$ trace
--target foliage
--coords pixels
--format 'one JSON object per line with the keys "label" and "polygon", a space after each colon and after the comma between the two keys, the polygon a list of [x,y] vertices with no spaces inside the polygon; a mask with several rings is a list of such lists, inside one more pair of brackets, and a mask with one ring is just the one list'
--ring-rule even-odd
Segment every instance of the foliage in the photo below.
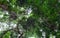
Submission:
{"label": "foliage", "polygon": [[[59,2],[60,0],[0,0],[0,11],[8,11],[8,15],[5,14],[5,13],[2,13],[4,17],[3,18],[0,18],[0,20],[1,22],[5,22],[6,20],[9,20],[7,22],[9,21],[9,24],[10,22],[13,22],[17,24],[16,28],[13,29],[14,32],[16,34],[17,33],[16,37],[19,34],[21,34],[21,36],[19,36],[18,38],[27,38],[34,35],[34,36],[38,36],[36,38],[41,38],[43,36],[44,37],[42,34],[44,32],[46,33],[45,36],[47,38],[51,37],[49,36],[51,33],[53,36],[56,36],[56,38],[59,38],[60,35],[60,5],[59,4],[60,4],[60,2]],[[8,32],[4,36],[2,36],[3,38],[9,38],[10,35],[10,32]],[[20,29],[24,29],[22,30],[22,33],[20,33],[20,31],[19,31]],[[40,31],[42,29],[42,31]],[[3,20],[5,20],[3,21]],[[14,35],[12,34],[12,35]],[[31,13],[30,13],[31,12]],[[49,34],[49,35],[48,35]]]}

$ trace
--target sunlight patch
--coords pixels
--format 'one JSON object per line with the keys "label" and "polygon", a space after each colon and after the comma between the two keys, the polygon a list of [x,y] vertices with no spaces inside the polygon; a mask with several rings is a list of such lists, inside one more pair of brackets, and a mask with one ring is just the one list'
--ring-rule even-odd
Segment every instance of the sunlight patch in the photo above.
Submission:
{"label": "sunlight patch", "polygon": [[28,37],[31,38],[36,38],[34,37]]}

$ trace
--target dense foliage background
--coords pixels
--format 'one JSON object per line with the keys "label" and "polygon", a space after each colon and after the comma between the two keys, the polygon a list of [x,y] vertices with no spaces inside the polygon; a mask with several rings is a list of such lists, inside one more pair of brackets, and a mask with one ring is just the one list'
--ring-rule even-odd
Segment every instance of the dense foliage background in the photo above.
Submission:
{"label": "dense foliage background", "polygon": [[60,0],[0,0],[0,38],[60,38]]}

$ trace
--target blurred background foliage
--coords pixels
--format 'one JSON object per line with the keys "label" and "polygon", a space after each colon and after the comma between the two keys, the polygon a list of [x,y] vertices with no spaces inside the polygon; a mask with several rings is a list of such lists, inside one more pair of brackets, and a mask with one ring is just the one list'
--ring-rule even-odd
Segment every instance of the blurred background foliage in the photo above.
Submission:
{"label": "blurred background foliage", "polygon": [[14,28],[10,28],[12,29],[5,30],[0,33],[0,38],[60,38],[60,0],[0,0],[0,22],[3,22],[8,23],[9,27],[11,25],[11,21],[12,22],[16,24],[16,27]]}

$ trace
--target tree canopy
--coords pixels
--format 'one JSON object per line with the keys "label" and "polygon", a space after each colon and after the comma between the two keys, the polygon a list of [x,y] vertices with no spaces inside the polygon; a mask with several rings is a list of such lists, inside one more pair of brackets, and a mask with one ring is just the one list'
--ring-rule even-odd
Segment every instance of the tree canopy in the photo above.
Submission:
{"label": "tree canopy", "polygon": [[0,0],[0,38],[60,38],[60,0]]}

